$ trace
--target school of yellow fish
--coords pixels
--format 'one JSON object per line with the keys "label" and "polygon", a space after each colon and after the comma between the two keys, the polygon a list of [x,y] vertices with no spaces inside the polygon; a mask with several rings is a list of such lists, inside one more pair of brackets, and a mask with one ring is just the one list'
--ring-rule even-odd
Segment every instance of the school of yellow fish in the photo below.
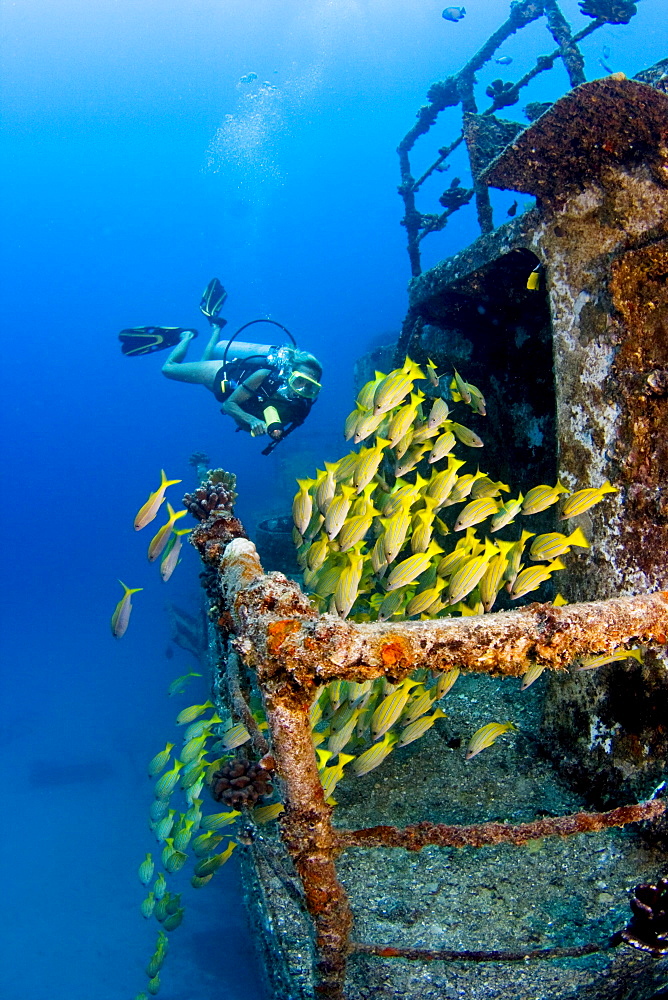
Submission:
{"label": "school of yellow fish", "polygon": [[[178,520],[187,514],[186,509],[176,512],[167,501],[168,521],[162,525],[149,544],[147,554],[149,562],[155,562],[161,555],[160,574],[163,582],[168,582],[178,563],[182,545],[182,538],[193,529],[178,529],[174,526]],[[151,493],[136,515],[134,523],[135,530],[141,530],[156,518],[162,505],[166,500],[165,494],[167,487],[180,483],[179,479],[169,480],[161,469],[161,483],[157,490]],[[128,628],[132,607],[131,596],[144,588],[129,588],[119,579],[125,593],[114,610],[111,621],[112,636],[121,639]]]}
{"label": "school of yellow fish", "polygon": [[[466,406],[485,417],[486,403],[482,392],[455,371],[450,380],[438,375],[431,360],[424,370],[407,357],[403,366],[387,374],[380,372],[362,387],[344,426],[344,437],[358,447],[334,463],[325,462],[312,479],[300,479],[293,503],[294,537],[305,586],[319,610],[358,621],[428,619],[450,615],[476,615],[491,611],[503,587],[514,601],[535,590],[565,565],[560,558],[574,547],[590,547],[580,526],[568,534],[553,532],[537,535],[516,522],[560,503],[562,520],[584,513],[616,489],[607,482],[600,487],[570,492],[559,482],[554,486],[541,484],[511,499],[509,485],[495,481],[477,466],[474,471],[463,470],[468,458],[455,455],[457,448],[483,448],[481,437],[451,415],[449,402]],[[345,773],[361,776],[378,766],[393,750],[420,738],[444,713],[438,702],[457,678],[457,669],[437,677],[421,670],[395,687],[383,679],[363,684],[333,682],[319,692],[311,708],[313,738],[327,800],[334,803],[333,790]],[[469,760],[515,726],[494,721],[473,734],[465,754]],[[523,690],[536,680],[542,669],[529,666],[523,678]],[[508,527],[511,537],[498,537]]]}
{"label": "school of yellow fish", "polygon": [[[209,883],[216,872],[228,861],[238,844],[226,831],[241,814],[234,809],[207,815],[203,813],[202,791],[222,765],[231,758],[230,750],[243,745],[251,736],[243,725],[234,725],[231,719],[222,720],[210,700],[184,708],[176,716],[177,727],[186,726],[178,755],[173,753],[176,744],[170,741],[148,761],[147,773],[154,781],[154,798],[149,811],[149,826],[156,839],[162,871],[157,872],[153,854],[148,852],[138,868],[138,878],[148,893],[140,904],[140,911],[147,920],[153,917],[161,924],[155,950],[146,967],[148,995],[156,995],[160,988],[160,973],[168,948],[168,933],[180,926],[185,913],[180,894],[168,892],[169,878],[192,861],[191,887],[198,889]],[[275,820],[284,808],[279,801],[250,810],[254,822],[262,824]],[[202,676],[192,671],[172,681],[166,693],[170,696],[182,693],[192,677]],[[260,707],[254,705],[254,714],[261,728],[267,725]],[[171,807],[175,793],[185,799],[181,809]],[[222,752],[223,756],[213,759],[208,755]],[[146,993],[138,993],[135,1000],[146,998]],[[222,850],[219,845],[226,837],[228,842]]]}

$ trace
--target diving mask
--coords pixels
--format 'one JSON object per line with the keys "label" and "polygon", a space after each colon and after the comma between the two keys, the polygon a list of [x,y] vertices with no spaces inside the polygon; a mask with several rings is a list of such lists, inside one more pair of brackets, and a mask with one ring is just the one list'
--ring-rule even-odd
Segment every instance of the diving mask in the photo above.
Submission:
{"label": "diving mask", "polygon": [[311,400],[315,400],[321,388],[321,384],[315,379],[310,377],[302,371],[293,371],[288,378],[287,382],[290,389],[300,397]]}

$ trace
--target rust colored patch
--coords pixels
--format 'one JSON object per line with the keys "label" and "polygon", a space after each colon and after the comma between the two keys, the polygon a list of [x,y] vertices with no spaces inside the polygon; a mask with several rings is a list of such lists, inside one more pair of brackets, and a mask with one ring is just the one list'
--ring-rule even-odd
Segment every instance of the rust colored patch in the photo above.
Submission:
{"label": "rust colored patch", "polygon": [[317,888],[313,888],[307,894],[308,907],[311,913],[315,914],[320,913],[326,910],[330,899],[329,894],[325,891]]}
{"label": "rust colored patch", "polygon": [[412,650],[406,642],[397,638],[385,644],[380,649],[380,657],[382,662],[385,667],[392,667],[398,665],[411,664],[413,660]]}
{"label": "rust colored patch", "polygon": [[270,623],[267,627],[267,650],[271,656],[277,655],[286,637],[300,630],[301,626],[300,622],[293,620],[281,620]]}

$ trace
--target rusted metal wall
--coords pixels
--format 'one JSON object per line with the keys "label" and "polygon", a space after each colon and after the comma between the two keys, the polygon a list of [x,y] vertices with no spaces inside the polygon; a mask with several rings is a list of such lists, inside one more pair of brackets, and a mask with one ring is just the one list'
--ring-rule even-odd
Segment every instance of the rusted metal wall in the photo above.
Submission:
{"label": "rusted metal wall", "polygon": [[[543,298],[549,311],[553,382],[544,409],[555,413],[557,471],[568,487],[600,486],[607,479],[619,490],[602,513],[598,510],[541,530],[582,527],[592,544],[590,551],[569,555],[565,594],[572,601],[648,592],[668,586],[668,109],[668,99],[661,89],[625,79],[620,75],[580,86],[555,104],[482,173],[487,184],[536,196],[538,209],[418,278],[412,285],[411,310],[442,327],[431,336],[448,354],[447,304],[461,285],[475,286],[495,264],[514,263],[530,251],[545,265]],[[552,685],[546,704],[546,722],[558,744],[563,768],[602,804],[642,792],[665,771],[668,753],[668,668],[665,656],[651,652],[641,664]],[[516,461],[538,421],[547,421],[533,392],[534,370],[530,362],[519,376],[526,382],[526,412],[507,437]],[[487,376],[500,389],[497,407],[510,388],[508,405],[519,413],[513,390],[513,367],[509,364]],[[472,368],[486,365],[485,343],[470,328],[472,344]],[[517,297],[511,265],[505,268],[510,298]],[[502,469],[504,445],[496,444],[496,462]],[[535,472],[535,455],[526,448],[527,466]],[[545,438],[544,471],[549,468],[549,436]]]}

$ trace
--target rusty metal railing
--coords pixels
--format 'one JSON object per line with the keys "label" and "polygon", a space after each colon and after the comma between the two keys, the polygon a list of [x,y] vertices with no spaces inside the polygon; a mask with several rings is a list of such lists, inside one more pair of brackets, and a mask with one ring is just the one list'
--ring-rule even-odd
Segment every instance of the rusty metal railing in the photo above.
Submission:
{"label": "rusty metal railing", "polygon": [[[339,830],[332,826],[332,807],[325,802],[314,751],[308,711],[318,686],[334,680],[362,681],[385,676],[394,684],[423,665],[438,671],[459,667],[463,671],[510,676],[523,674],[528,658],[550,670],[561,671],[577,656],[618,647],[634,641],[665,643],[668,633],[668,594],[664,593],[558,607],[535,603],[519,610],[472,617],[390,623],[359,624],[316,612],[297,584],[278,573],[264,573],[255,549],[230,507],[211,509],[190,536],[205,564],[210,611],[228,659],[223,681],[233,713],[248,726],[255,752],[280,777],[285,811],[281,818],[281,835],[303,885],[304,901],[315,927],[319,995],[334,1000],[342,998],[347,956],[352,952],[417,959],[450,958],[497,961],[585,954],[598,949],[588,944],[575,949],[505,952],[431,952],[419,949],[391,949],[352,941],[353,920],[347,897],[337,877],[336,858],[346,847],[400,847],[418,851],[427,844],[471,846],[505,842],[520,845],[535,837],[564,836],[658,818],[666,808],[659,800],[625,806],[603,813],[579,813],[521,824],[489,823],[467,826],[421,823],[402,829],[389,825],[362,830]],[[244,691],[256,685],[261,691],[269,727],[270,743],[259,730],[249,710]]]}
{"label": "rusty metal railing", "polygon": [[[493,158],[523,130],[523,124],[500,120],[494,117],[495,112],[518,103],[522,90],[538,75],[549,70],[561,59],[572,88],[585,82],[584,59],[578,43],[605,25],[626,24],[636,12],[636,6],[628,0],[581,0],[581,13],[593,19],[583,28],[574,34],[556,0],[518,0],[510,4],[509,16],[464,66],[454,75],[432,84],[427,94],[428,103],[419,109],[416,122],[402,139],[397,150],[400,162],[401,183],[398,189],[405,205],[402,225],[406,228],[408,253],[413,278],[421,273],[421,242],[428,234],[443,230],[449,216],[475,198],[478,224],[482,234],[492,232],[494,224],[488,184],[479,176]],[[504,42],[515,33],[544,15],[547,30],[558,47],[548,53],[537,57],[534,66],[515,82],[496,80],[484,91],[492,103],[479,113],[475,89],[476,73],[489,62]],[[414,178],[409,157],[417,140],[428,133],[444,109],[459,105],[462,110],[462,130],[446,145],[438,150],[438,156],[419,177]],[[466,145],[472,181],[472,188],[461,187],[459,178],[455,178],[439,199],[442,212],[425,214],[416,207],[416,196],[428,178],[448,168],[446,161],[462,143]],[[532,121],[546,105],[526,106]]]}

